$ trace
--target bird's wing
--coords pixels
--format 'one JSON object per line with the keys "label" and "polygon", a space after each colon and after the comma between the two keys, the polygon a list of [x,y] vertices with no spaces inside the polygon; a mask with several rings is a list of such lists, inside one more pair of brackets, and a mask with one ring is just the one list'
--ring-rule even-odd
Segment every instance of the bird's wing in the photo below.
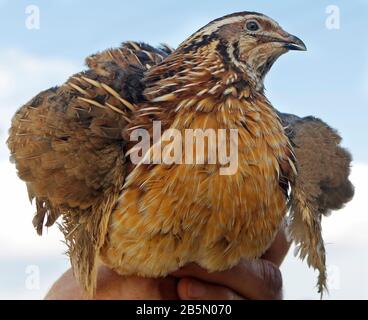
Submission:
{"label": "bird's wing", "polygon": [[291,202],[291,211],[289,229],[291,237],[296,244],[299,255],[302,259],[306,258],[309,265],[319,270],[320,275],[318,284],[321,294],[326,285],[325,249],[321,231],[321,218],[334,210],[340,209],[351,200],[354,194],[354,188],[349,179],[352,158],[349,152],[340,146],[342,139],[336,131],[319,119],[312,117],[300,118],[294,115],[286,114],[279,114],[288,135],[293,145],[298,165],[298,174],[292,187]]}
{"label": "bird's wing", "polygon": [[169,48],[156,49],[144,44],[129,42],[116,49],[107,50],[86,59],[88,70],[74,75],[63,85],[42,92],[18,110],[12,121],[8,142],[12,159],[16,165],[19,177],[26,182],[30,199],[35,199],[37,211],[33,221],[38,233],[41,234],[44,224],[49,228],[61,215],[63,220],[61,226],[65,236],[72,264],[75,274],[88,292],[93,293],[97,252],[103,243],[109,219],[109,213],[114,206],[124,181],[126,168],[125,164],[123,130],[129,123],[138,102],[142,99],[143,85],[141,79],[150,66],[159,63],[169,52]]}

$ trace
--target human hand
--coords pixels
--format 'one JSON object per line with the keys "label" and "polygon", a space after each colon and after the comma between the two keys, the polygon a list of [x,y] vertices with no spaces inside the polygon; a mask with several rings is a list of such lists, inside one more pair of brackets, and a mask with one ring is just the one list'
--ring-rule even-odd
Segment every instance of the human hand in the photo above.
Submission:
{"label": "human hand", "polygon": [[[178,280],[173,277],[169,277],[157,279],[144,278],[133,276],[125,277],[118,274],[105,266],[101,266],[98,271],[97,286],[95,300],[175,300],[179,299],[177,292],[177,284]],[[45,300],[87,300],[87,296],[77,282],[71,269],[66,272],[56,281],[47,294]]]}
{"label": "human hand", "polygon": [[194,264],[187,266],[176,272],[173,275],[179,278],[178,286],[177,288],[180,299],[187,300],[234,300],[257,299],[282,299],[282,277],[278,267],[280,266],[290,247],[290,243],[287,241],[284,229],[281,229],[277,235],[274,242],[261,259],[257,260],[247,260],[243,259],[237,266],[226,271],[210,273]]}
{"label": "human hand", "polygon": [[[122,277],[106,267],[100,267],[98,274],[97,287],[95,299],[102,300],[161,300],[165,299],[221,300],[266,299],[282,299],[282,277],[278,268],[281,264],[289,248],[289,244],[286,239],[284,230],[281,230],[276,237],[274,242],[262,258],[258,260],[243,260],[234,268],[221,272],[210,273],[194,264],[186,266],[168,277],[159,279],[152,279],[136,277]],[[45,299],[52,300],[78,300],[87,298],[77,283],[70,269],[53,285]]]}

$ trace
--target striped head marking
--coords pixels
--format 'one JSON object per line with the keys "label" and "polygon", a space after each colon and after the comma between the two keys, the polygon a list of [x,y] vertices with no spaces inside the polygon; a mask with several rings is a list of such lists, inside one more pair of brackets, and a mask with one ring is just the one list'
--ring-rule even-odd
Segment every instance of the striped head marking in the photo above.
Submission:
{"label": "striped head marking", "polygon": [[262,14],[253,12],[241,12],[225,16],[215,20],[199,30],[180,45],[179,50],[183,50],[187,52],[194,51],[201,47],[206,45],[213,41],[219,41],[217,49],[218,53],[223,59],[226,64],[246,74],[248,79],[253,79],[257,86],[263,88],[264,77],[270,69],[275,61],[283,54],[291,50],[296,50],[305,51],[306,47],[302,40],[286,32],[272,19]]}

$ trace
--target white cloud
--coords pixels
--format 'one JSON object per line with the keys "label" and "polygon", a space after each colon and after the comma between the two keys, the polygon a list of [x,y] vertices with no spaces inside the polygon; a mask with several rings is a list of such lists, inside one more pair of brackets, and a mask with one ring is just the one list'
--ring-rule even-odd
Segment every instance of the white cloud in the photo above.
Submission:
{"label": "white cloud", "polygon": [[5,99],[14,98],[17,100],[29,99],[40,91],[64,82],[70,76],[81,69],[81,65],[78,65],[73,62],[62,59],[50,57],[40,57],[28,54],[13,48],[0,50],[0,99]]}
{"label": "white cloud", "polygon": [[0,99],[10,95],[13,93],[13,90],[15,86],[14,84],[15,80],[12,73],[7,70],[3,69],[3,66],[1,66],[0,71]]}
{"label": "white cloud", "polygon": [[366,241],[368,244],[368,235],[367,231],[368,221],[368,209],[366,204],[367,200],[366,198],[368,187],[368,166],[366,165],[356,164],[352,173],[351,178],[356,188],[354,200],[347,205],[344,209],[339,212],[334,213],[331,217],[326,218],[324,222],[324,232],[327,242],[333,243],[344,242],[345,245],[352,245]]}
{"label": "white cloud", "polygon": [[32,226],[32,220],[35,210],[34,206],[29,203],[25,184],[17,177],[15,167],[6,161],[0,161],[0,175],[1,179],[0,190],[1,211],[0,238],[0,259],[7,258],[19,258],[41,256],[57,256],[65,251],[65,246],[61,243],[62,237],[56,226],[45,231],[45,235],[41,237],[38,236]]}

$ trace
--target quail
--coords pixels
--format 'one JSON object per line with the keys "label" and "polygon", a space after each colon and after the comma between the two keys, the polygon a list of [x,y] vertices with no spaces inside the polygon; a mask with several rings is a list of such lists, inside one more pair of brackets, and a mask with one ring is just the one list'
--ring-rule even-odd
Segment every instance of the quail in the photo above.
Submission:
{"label": "quail", "polygon": [[[349,179],[351,155],[340,146],[341,139],[336,131],[317,118],[303,118],[278,112],[266,98],[264,88],[265,76],[279,57],[290,50],[306,51],[306,46],[300,39],[286,32],[271,18],[255,12],[239,12],[214,20],[191,36],[175,50],[166,45],[156,48],[144,43],[125,42],[119,48],[107,50],[86,58],[88,69],[73,76],[62,85],[42,92],[18,110],[12,121],[8,144],[20,178],[26,183],[30,199],[35,201],[37,211],[33,221],[38,234],[58,220],[65,237],[72,266],[76,277],[87,293],[94,296],[97,265],[103,263],[123,275],[137,275],[147,277],[162,277],[193,261],[209,271],[225,270],[237,264],[241,258],[255,259],[260,257],[271,244],[282,223],[286,220],[290,236],[297,244],[301,257],[320,273],[318,283],[319,292],[326,287],[325,251],[321,231],[321,217],[333,210],[339,209],[353,197],[354,189]],[[175,129],[181,132],[188,129],[236,129],[238,133],[238,168],[234,174],[221,176],[219,164],[210,164],[207,157],[202,164],[135,163],[130,159],[136,143],[129,138],[132,131],[146,129],[153,146],[153,124],[156,120],[164,130]]]}

